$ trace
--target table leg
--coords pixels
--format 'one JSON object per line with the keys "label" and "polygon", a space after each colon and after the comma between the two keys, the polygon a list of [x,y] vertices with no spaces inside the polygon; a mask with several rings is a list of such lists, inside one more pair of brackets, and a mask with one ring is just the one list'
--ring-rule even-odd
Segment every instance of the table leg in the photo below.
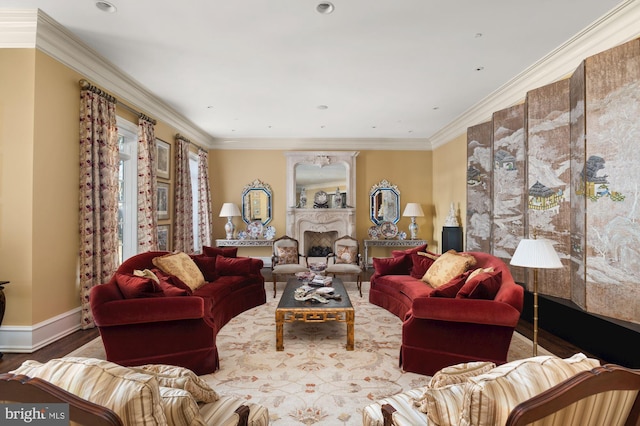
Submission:
{"label": "table leg", "polygon": [[284,313],[283,312],[276,310],[275,316],[276,320],[276,351],[284,351],[283,338]]}
{"label": "table leg", "polygon": [[354,332],[354,325],[355,315],[353,310],[346,312],[347,334],[347,338],[346,351],[354,351],[354,339],[355,341]]}

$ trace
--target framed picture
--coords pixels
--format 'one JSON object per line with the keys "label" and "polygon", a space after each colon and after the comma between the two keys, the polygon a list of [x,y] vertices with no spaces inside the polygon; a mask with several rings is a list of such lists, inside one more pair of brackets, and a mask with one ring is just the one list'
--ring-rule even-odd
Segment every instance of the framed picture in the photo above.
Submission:
{"label": "framed picture", "polygon": [[157,182],[157,218],[160,220],[165,219],[169,219],[169,211],[170,207],[169,198],[169,183]]}
{"label": "framed picture", "polygon": [[157,231],[158,233],[158,250],[163,251],[170,251],[171,247],[170,246],[170,232],[171,224],[166,224],[164,225],[158,225]]}
{"label": "framed picture", "polygon": [[156,167],[157,177],[161,178],[170,179],[170,144],[161,140],[156,139],[157,152],[156,159]]}

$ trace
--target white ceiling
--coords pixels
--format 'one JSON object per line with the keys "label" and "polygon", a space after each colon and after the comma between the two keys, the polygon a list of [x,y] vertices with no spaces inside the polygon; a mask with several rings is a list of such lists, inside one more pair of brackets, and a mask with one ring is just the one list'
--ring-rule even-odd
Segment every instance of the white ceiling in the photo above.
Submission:
{"label": "white ceiling", "polygon": [[208,0],[109,0],[118,9],[114,14],[100,11],[93,0],[0,0],[0,8],[39,8],[104,57],[206,133],[221,142],[263,139],[332,139],[399,140],[414,139],[428,141],[435,133],[615,7],[620,0],[448,0],[332,0],[336,11],[326,16],[315,11],[319,0],[248,0],[230,1]]}

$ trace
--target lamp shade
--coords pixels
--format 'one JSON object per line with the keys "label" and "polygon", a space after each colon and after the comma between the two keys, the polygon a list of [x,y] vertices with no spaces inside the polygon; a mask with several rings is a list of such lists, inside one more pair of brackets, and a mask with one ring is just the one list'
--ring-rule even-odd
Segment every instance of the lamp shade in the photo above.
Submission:
{"label": "lamp shade", "polygon": [[524,239],[520,241],[510,262],[511,265],[531,268],[552,269],[562,268],[563,266],[551,242],[545,239]]}
{"label": "lamp shade", "polygon": [[423,217],[424,213],[419,203],[407,203],[405,207],[405,209],[403,213],[403,216],[408,217]]}
{"label": "lamp shade", "polygon": [[228,217],[241,216],[241,213],[238,206],[233,203],[224,203],[220,211],[219,217]]}

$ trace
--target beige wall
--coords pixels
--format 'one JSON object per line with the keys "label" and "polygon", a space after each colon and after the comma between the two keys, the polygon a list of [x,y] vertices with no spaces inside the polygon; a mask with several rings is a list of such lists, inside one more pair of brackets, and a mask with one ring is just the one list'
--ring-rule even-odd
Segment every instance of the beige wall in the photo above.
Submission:
{"label": "beige wall", "polygon": [[459,221],[465,232],[464,226],[466,219],[466,168],[467,156],[466,152],[467,146],[466,133],[437,148],[433,152],[433,183],[434,203],[432,212],[434,233],[433,238],[438,243],[438,253],[441,247],[441,232],[450,208],[450,204],[453,203]]}
{"label": "beige wall", "polygon": [[[420,228],[419,237],[432,241],[432,219],[427,212],[434,210],[433,206],[431,176],[431,165],[432,153],[428,151],[361,151],[356,158],[356,184],[357,188],[356,201],[356,237],[361,240],[368,237],[368,229],[372,224],[369,217],[369,191],[373,185],[385,178],[400,189],[401,208],[403,209],[407,202],[420,202],[427,216],[416,220]],[[227,218],[219,218],[218,215],[223,202],[233,202],[241,206],[241,196],[244,186],[258,179],[270,185],[273,191],[273,220],[269,223],[277,229],[277,236],[283,236],[286,228],[286,162],[285,151],[275,150],[249,151],[241,150],[210,150],[209,155],[209,170],[211,183],[214,239],[225,238],[224,224]],[[241,255],[269,256],[269,251],[264,249],[242,248]],[[399,229],[408,233],[409,218],[402,217],[398,224]],[[246,228],[241,218],[235,218],[233,223],[241,230]],[[385,255],[384,251],[376,251],[376,255]]]}

